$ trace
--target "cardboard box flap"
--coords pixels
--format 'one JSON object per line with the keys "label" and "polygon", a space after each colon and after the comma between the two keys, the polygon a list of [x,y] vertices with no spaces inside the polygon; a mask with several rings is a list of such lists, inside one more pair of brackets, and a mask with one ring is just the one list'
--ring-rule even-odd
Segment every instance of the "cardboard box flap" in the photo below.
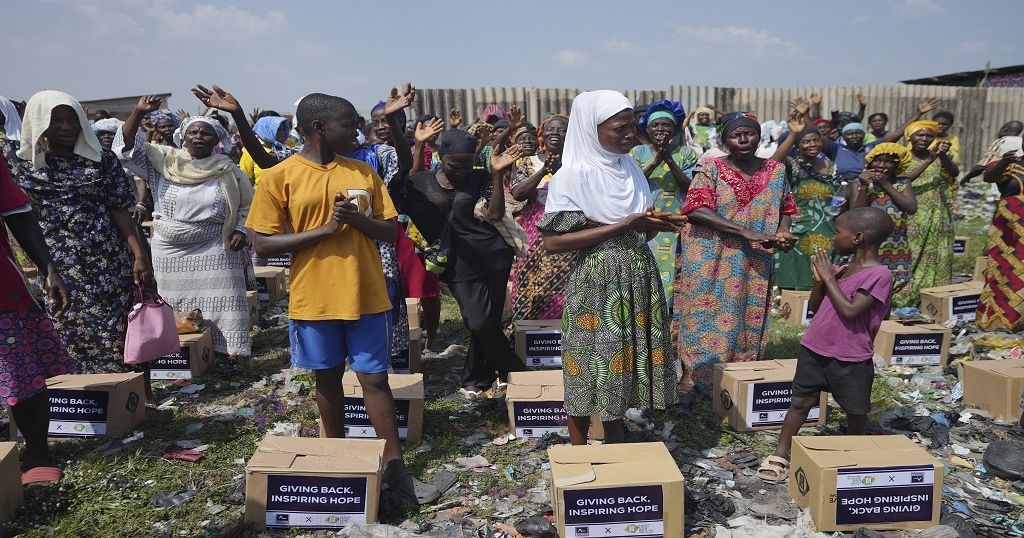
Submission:
{"label": "cardboard box flap", "polygon": [[537,399],[546,394],[556,399],[564,399],[564,379],[562,370],[540,370],[536,371],[509,372],[509,385],[507,391],[507,397],[513,399]]}
{"label": "cardboard box flap", "polygon": [[776,369],[784,367],[783,361],[775,360],[761,360],[759,361],[740,362],[730,363],[720,363],[719,367],[726,371],[732,372],[741,371],[758,371]]}
{"label": "cardboard box flap", "polygon": [[755,361],[740,363],[733,363],[723,364],[719,366],[732,378],[738,381],[744,382],[768,379],[791,379],[795,371],[795,360],[767,360],[765,361]]}
{"label": "cardboard box flap", "polygon": [[1024,359],[1005,359],[1003,360],[976,360],[963,363],[965,369],[975,369],[982,370],[1006,377],[1024,377]]}
{"label": "cardboard box flap", "polygon": [[204,338],[209,331],[211,331],[209,327],[204,325],[201,331],[197,333],[179,334],[179,340],[183,345],[187,343],[197,342]]}
{"label": "cardboard box flap", "polygon": [[513,322],[514,331],[554,330],[560,331],[562,328],[562,320],[558,319],[554,320],[517,320]]}
{"label": "cardboard box flap", "polygon": [[[388,380],[394,397],[400,399],[424,399],[424,392],[423,375],[419,373],[414,374],[389,374]],[[355,373],[351,372],[346,372],[343,377],[343,384],[345,396],[363,398],[363,393],[361,386]]]}
{"label": "cardboard box flap", "polygon": [[328,472],[367,474],[374,474],[381,470],[384,440],[301,438],[266,435],[247,464],[247,470],[274,470],[323,473]]}
{"label": "cardboard box flap", "polygon": [[866,435],[864,436],[802,436],[794,438],[794,442],[799,442],[802,446],[810,450],[846,452],[855,452],[881,450],[887,451],[892,450],[920,449],[917,445],[902,435],[896,435],[876,436]]}
{"label": "cardboard box flap", "polygon": [[561,466],[559,470],[559,477],[553,477],[553,482],[556,488],[566,487],[581,484],[593,482],[596,478],[596,474],[592,465],[588,463],[576,463]]}
{"label": "cardboard box flap", "polygon": [[532,371],[509,372],[509,384],[512,385],[564,385],[564,373],[560,370],[538,370]]}
{"label": "cardboard box flap", "polygon": [[121,374],[68,374],[52,377],[47,380],[47,384],[48,388],[74,390],[78,389],[97,390],[112,389],[122,383],[130,381],[139,374],[133,373],[125,373]]}
{"label": "cardboard box flap", "polygon": [[564,387],[562,384],[552,385],[514,385],[510,384],[507,389],[506,398],[513,400],[536,400],[541,399],[560,400],[564,400]]}
{"label": "cardboard box flap", "polygon": [[632,462],[645,459],[653,461],[657,458],[671,458],[665,445],[660,442],[645,443],[590,445],[585,447],[561,446],[550,447],[548,451],[549,459],[552,463],[567,464],[588,464],[595,465],[615,463]]}

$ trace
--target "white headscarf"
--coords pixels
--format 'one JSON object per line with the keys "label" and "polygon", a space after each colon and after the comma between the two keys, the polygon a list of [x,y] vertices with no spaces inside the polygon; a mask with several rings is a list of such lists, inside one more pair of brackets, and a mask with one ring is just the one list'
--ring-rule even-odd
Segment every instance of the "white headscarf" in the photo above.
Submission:
{"label": "white headscarf", "polygon": [[94,133],[105,132],[116,133],[120,128],[124,122],[119,119],[112,117],[98,120],[92,124],[92,129]]}
{"label": "white headscarf", "polygon": [[14,103],[0,94],[0,112],[2,112],[5,118],[4,130],[6,139],[20,140],[22,124],[20,116]]}
{"label": "white headscarf", "polygon": [[46,166],[45,152],[48,149],[43,138],[45,131],[49,128],[52,111],[56,106],[65,105],[72,107],[77,114],[81,129],[73,153],[98,163],[102,160],[102,149],[97,137],[93,132],[84,110],[78,101],[69,94],[54,90],[45,90],[36,93],[27,102],[25,117],[22,124],[21,143],[16,156],[32,163],[34,169],[40,169]]}
{"label": "white headscarf", "polygon": [[217,119],[207,116],[191,116],[182,122],[173,134],[173,141],[179,147],[184,147],[184,136],[189,126],[197,122],[202,122],[211,126],[214,130],[225,152],[230,152],[234,146],[233,142],[227,131]]}
{"label": "white headscarf", "polygon": [[647,178],[631,156],[607,151],[600,144],[597,131],[600,124],[623,110],[633,110],[633,104],[621,93],[609,89],[581,93],[573,101],[562,157],[562,166],[551,179],[545,208],[546,212],[567,211],[582,211],[587,218],[605,224],[615,224],[631,214],[644,212],[651,203],[652,197]]}

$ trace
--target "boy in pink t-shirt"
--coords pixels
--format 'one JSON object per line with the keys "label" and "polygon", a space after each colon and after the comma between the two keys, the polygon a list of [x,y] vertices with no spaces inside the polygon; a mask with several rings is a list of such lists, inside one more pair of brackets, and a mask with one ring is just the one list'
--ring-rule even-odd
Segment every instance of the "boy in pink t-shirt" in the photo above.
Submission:
{"label": "boy in pink t-shirt", "polygon": [[850,263],[842,267],[833,266],[826,253],[819,248],[810,258],[815,282],[807,307],[815,312],[810,326],[802,339],[793,384],[791,405],[784,420],[775,454],[766,458],[757,472],[757,477],[769,482],[781,482],[787,479],[792,438],[804,423],[811,408],[818,404],[821,392],[830,392],[833,398],[847,414],[847,433],[853,435],[865,434],[873,379],[873,341],[883,320],[891,309],[893,277],[888,267],[879,261],[878,246],[893,233],[894,223],[884,211],[872,206],[850,210],[837,218],[833,249],[840,255],[853,254]]}

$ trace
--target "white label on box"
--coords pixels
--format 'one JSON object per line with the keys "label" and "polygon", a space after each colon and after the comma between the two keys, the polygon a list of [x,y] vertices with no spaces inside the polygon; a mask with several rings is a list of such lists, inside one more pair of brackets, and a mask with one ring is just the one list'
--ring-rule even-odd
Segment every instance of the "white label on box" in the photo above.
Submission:
{"label": "white label on box", "polygon": [[624,538],[629,537],[660,538],[665,536],[663,492],[661,486],[637,486],[582,489],[565,489],[563,493],[565,509],[564,523],[567,537],[595,537]]}
{"label": "white label on box", "polygon": [[562,367],[562,334],[560,330],[528,330],[524,332],[526,364],[533,367]]}
{"label": "white label on box", "polygon": [[181,346],[178,352],[158,358],[150,363],[149,367],[151,380],[187,380],[192,378],[191,367],[191,354],[189,346]]}
{"label": "white label on box", "polygon": [[895,334],[890,363],[896,365],[939,365],[941,361],[941,352],[944,337],[943,333],[933,332],[935,333]]}
{"label": "white label on box", "polygon": [[97,436],[106,434],[106,422],[85,422],[77,421],[49,420],[48,435],[55,437],[64,436]]}
{"label": "white label on box", "polygon": [[541,438],[548,434],[553,433],[557,434],[563,437],[568,437],[568,431],[567,427],[515,427],[515,435],[520,438]]}
{"label": "white label on box", "polygon": [[813,318],[815,311],[809,308],[809,300],[806,299],[802,301],[801,314],[801,321],[802,325],[809,325],[811,320]]}
{"label": "white label on box", "polygon": [[540,438],[549,433],[556,433],[563,436],[568,436],[567,418],[564,408],[564,402],[560,400],[525,400],[525,401],[512,401],[513,414],[516,427],[515,432],[518,437]]}
{"label": "white label on box", "polygon": [[[345,397],[344,402],[346,436],[356,438],[378,438],[367,412],[363,398]],[[410,400],[394,399],[395,411],[400,439],[406,439],[408,433]]]}
{"label": "white label on box", "polygon": [[55,437],[82,437],[106,435],[107,427],[109,393],[105,391],[60,389],[50,389],[47,393],[50,418],[48,428],[48,435]]}
{"label": "white label on box", "polygon": [[935,471],[932,465],[837,469],[837,491],[835,503],[837,525],[852,525],[932,521]]}
{"label": "white label on box", "polygon": [[[773,382],[755,383],[750,385],[746,408],[746,428],[781,425],[790,406],[792,397],[792,381]],[[806,423],[816,422],[820,416],[820,406],[814,406],[808,413]]]}
{"label": "white label on box", "polygon": [[366,524],[367,477],[344,477],[281,475],[272,474],[267,476],[266,523],[267,528],[281,528],[298,527],[312,529],[321,528],[334,529],[354,523]]}
{"label": "white label on box", "polygon": [[951,297],[949,301],[949,319],[954,319],[962,321],[974,321],[976,317],[976,313],[979,301],[980,294],[976,295],[968,295]]}

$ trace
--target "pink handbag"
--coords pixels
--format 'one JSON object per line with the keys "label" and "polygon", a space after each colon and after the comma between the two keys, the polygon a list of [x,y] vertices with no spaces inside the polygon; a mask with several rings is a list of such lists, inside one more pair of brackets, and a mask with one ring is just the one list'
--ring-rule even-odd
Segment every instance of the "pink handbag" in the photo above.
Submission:
{"label": "pink handbag", "polygon": [[134,305],[128,316],[128,324],[124,350],[124,363],[129,364],[137,364],[146,363],[166,355],[179,351],[180,345],[173,309],[158,294],[153,302],[147,302],[143,299],[141,287],[138,287]]}

